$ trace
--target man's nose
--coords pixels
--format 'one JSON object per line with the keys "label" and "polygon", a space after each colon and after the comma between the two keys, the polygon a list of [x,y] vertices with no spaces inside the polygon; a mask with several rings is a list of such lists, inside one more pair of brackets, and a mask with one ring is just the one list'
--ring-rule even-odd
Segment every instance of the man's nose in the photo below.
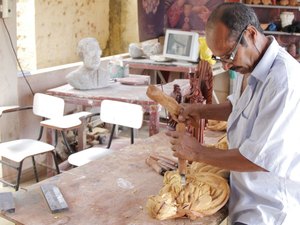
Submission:
{"label": "man's nose", "polygon": [[222,62],[222,65],[223,69],[227,71],[231,69],[230,68],[234,65],[232,63],[224,62]]}

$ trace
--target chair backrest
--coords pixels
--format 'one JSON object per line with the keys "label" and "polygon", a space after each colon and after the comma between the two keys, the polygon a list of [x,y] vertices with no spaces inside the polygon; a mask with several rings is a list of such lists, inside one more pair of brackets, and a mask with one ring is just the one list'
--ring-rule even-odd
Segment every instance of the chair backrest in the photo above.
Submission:
{"label": "chair backrest", "polygon": [[0,117],[1,117],[3,113],[12,109],[20,107],[18,106],[0,106]]}
{"label": "chair backrest", "polygon": [[101,121],[108,123],[113,124],[124,126],[137,129],[141,128],[143,120],[143,116],[144,112],[143,111],[142,106],[135,104],[117,101],[109,100],[103,100],[101,104],[100,111],[100,117]]}
{"label": "chair backrest", "polygon": [[52,96],[45,94],[40,93],[36,93],[34,96],[33,105],[33,113],[36,115],[47,118],[48,119],[52,119],[62,117],[64,114],[64,107],[65,105],[64,100],[58,97]]}

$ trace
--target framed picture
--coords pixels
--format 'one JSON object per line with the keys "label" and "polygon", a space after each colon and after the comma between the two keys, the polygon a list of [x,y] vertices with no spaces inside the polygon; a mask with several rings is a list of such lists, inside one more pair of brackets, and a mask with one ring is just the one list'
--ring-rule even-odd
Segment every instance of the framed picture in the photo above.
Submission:
{"label": "framed picture", "polygon": [[143,41],[156,38],[160,36],[163,36],[164,32],[164,1],[162,0],[138,0],[138,17],[139,33],[139,37],[140,41]]}

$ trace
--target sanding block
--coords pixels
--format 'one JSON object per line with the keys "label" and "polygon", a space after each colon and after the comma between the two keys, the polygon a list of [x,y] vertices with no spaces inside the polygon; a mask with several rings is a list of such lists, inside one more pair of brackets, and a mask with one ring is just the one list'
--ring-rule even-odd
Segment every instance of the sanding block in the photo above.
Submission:
{"label": "sanding block", "polygon": [[43,184],[42,186],[41,184],[41,189],[44,196],[52,213],[57,213],[68,209],[68,206],[61,192],[57,186],[53,184]]}

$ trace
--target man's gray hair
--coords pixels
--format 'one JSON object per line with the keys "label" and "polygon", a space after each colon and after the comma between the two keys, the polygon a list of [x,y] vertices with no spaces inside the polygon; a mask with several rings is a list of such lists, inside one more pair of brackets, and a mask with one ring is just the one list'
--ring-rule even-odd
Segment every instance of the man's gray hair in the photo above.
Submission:
{"label": "man's gray hair", "polygon": [[226,2],[228,3],[223,3],[217,6],[213,11],[209,17],[206,25],[206,29],[210,29],[211,28],[218,22],[222,22],[230,31],[230,36],[235,38],[239,38],[238,37],[243,30],[249,25],[251,25],[255,27],[260,33],[263,33],[263,29],[261,28],[260,23],[253,9],[241,3],[233,2]]}

